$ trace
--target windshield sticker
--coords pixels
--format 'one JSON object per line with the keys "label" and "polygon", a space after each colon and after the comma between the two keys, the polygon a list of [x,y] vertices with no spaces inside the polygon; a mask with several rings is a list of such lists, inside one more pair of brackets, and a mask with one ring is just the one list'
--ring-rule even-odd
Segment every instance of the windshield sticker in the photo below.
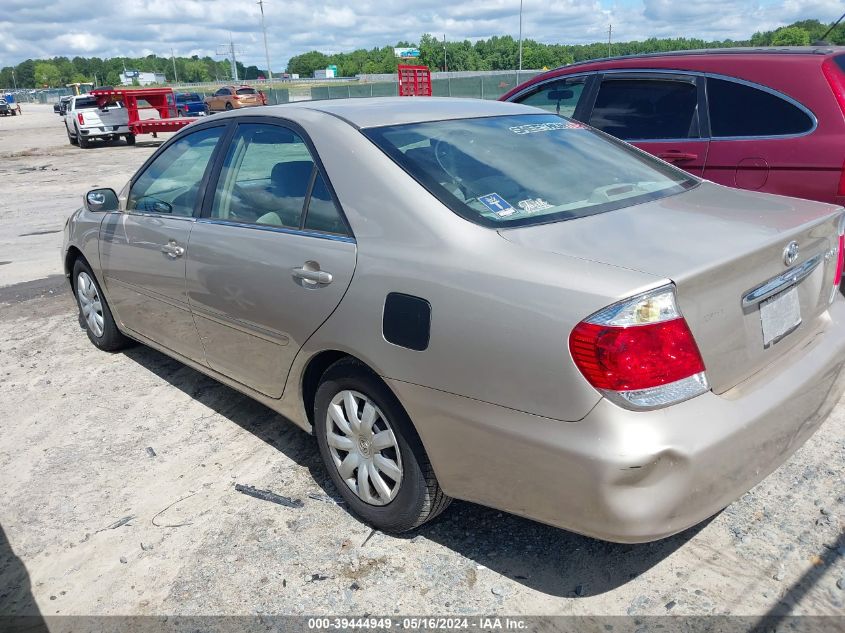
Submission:
{"label": "windshield sticker", "polygon": [[549,122],[534,124],[529,124],[511,127],[509,129],[512,133],[521,135],[559,130],[584,129],[587,127],[578,122],[562,120],[558,122]]}
{"label": "windshield sticker", "polygon": [[517,202],[517,205],[524,213],[534,213],[552,208],[553,206],[541,198],[534,199],[528,199]]}
{"label": "windshield sticker", "polygon": [[517,210],[496,193],[491,193],[485,195],[479,196],[478,200],[486,207],[498,217],[505,217],[514,214]]}

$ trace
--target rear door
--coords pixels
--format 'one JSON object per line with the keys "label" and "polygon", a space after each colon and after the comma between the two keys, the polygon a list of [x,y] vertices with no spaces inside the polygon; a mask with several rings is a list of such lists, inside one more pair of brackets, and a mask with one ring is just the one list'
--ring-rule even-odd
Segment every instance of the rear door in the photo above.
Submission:
{"label": "rear door", "polygon": [[280,397],[293,359],[305,341],[333,312],[350,284],[356,261],[356,245],[326,176],[303,131],[264,118],[241,118],[207,196],[202,218],[197,221],[191,233],[187,269],[187,293],[210,367],[270,397]]}
{"label": "rear door", "polygon": [[176,353],[199,362],[204,362],[204,355],[189,307],[185,290],[185,266],[189,236],[199,209],[201,195],[214,152],[226,129],[224,124],[197,130],[164,147],[131,183],[125,211],[108,214],[101,225],[100,256],[110,305],[125,328],[146,337]]}
{"label": "rear door", "polygon": [[830,201],[836,188],[836,176],[841,163],[841,154],[828,165],[830,155],[813,146],[814,141],[806,137],[817,127],[814,115],[799,103],[766,87],[726,77],[708,76],[706,80],[709,117],[712,138],[704,172],[706,179],[728,186]]}
{"label": "rear door", "polygon": [[702,115],[704,111],[702,90],[699,85],[702,80],[695,76],[669,72],[654,73],[642,72],[615,72],[603,74],[588,120],[590,125],[636,146],[697,176],[702,176],[709,144]]}

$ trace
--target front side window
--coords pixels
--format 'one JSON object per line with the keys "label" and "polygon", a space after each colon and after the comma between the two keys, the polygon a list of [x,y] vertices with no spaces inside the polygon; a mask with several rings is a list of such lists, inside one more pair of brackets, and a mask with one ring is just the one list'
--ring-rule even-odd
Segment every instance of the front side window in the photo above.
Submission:
{"label": "front side window", "polygon": [[744,137],[777,136],[806,133],[813,128],[813,120],[807,113],[788,101],[770,92],[741,83],[709,77],[707,81],[707,92],[711,131],[712,137]]}
{"label": "front side window", "polygon": [[187,217],[193,215],[203,177],[216,145],[224,131],[223,126],[205,129],[186,135],[162,151],[135,182],[131,188],[127,203],[127,210]]}
{"label": "front side window", "polygon": [[307,228],[320,231],[345,232],[342,221],[306,144],[300,136],[285,127],[261,124],[241,124],[238,128],[229,148],[216,190],[211,212],[212,218],[235,222],[299,229],[303,227],[304,210],[310,194],[311,202],[306,213],[311,220]]}
{"label": "front side window", "polygon": [[670,139],[699,138],[699,133],[697,88],[696,83],[664,79],[617,79],[605,77],[601,84],[589,121],[590,125],[623,140]]}
{"label": "front side window", "polygon": [[533,92],[517,100],[517,102],[526,105],[537,107],[561,116],[572,117],[581,98],[586,82],[586,77],[578,77],[576,78],[555,80],[541,85]]}
{"label": "front side window", "polygon": [[500,227],[518,226],[578,218],[676,194],[695,186],[698,181],[681,171],[592,130],[583,124],[551,115],[539,114],[439,121],[375,128],[363,131],[370,139],[449,208],[468,220],[485,226]]}

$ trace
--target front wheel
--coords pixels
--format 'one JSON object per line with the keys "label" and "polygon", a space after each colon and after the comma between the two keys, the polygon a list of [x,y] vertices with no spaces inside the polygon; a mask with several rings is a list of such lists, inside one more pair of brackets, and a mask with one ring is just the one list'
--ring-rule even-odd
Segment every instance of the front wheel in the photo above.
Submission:
{"label": "front wheel", "polygon": [[344,359],[331,366],[325,373],[317,390],[314,411],[315,430],[321,455],[329,471],[330,477],[349,507],[361,518],[382,531],[398,533],[413,529],[439,515],[452,500],[441,490],[421,441],[404,409],[380,378],[363,365],[352,359]]}
{"label": "front wheel", "polygon": [[131,340],[124,336],[117,327],[109,307],[92,271],[85,261],[80,258],[74,263],[73,272],[73,287],[79,309],[80,324],[85,328],[88,337],[95,346],[104,351],[116,351],[124,348],[131,344]]}

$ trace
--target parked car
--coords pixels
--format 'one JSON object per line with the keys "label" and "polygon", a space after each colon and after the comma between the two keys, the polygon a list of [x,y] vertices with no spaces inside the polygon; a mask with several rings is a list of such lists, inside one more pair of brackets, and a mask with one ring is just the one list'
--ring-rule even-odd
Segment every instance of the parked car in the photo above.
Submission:
{"label": "parked car", "polygon": [[59,101],[54,104],[53,108],[55,113],[61,116],[66,116],[67,106],[73,97],[69,95],[61,97]]}
{"label": "parked car", "polygon": [[666,53],[615,58],[574,64],[538,75],[501,97],[505,100],[532,105],[581,121],[631,143],[694,174],[724,185],[841,204],[845,199],[845,47],[744,48]]}
{"label": "parked car", "polygon": [[127,144],[134,145],[136,136],[129,130],[129,116],[127,111],[119,101],[113,101],[100,108],[96,97],[87,95],[73,96],[68,103],[65,119],[66,131],[70,144],[85,148],[89,147],[92,139],[106,140],[113,140],[121,136],[126,139]]}
{"label": "parked car", "polygon": [[210,111],[215,112],[224,111],[241,108],[266,105],[266,97],[263,93],[249,86],[224,86],[217,90],[212,96],[206,97],[206,102]]}
{"label": "parked car", "polygon": [[261,119],[233,112],[193,123],[162,145],[118,195],[111,189],[92,190],[64,228],[64,268],[79,304],[80,322],[94,345],[110,352],[138,340],[266,404],[314,435],[331,478],[349,508],[382,531],[410,530],[440,513],[455,496],[600,538],[628,542],[650,541],[676,533],[718,512],[784,462],[823,423],[842,393],[845,376],[845,300],[837,291],[843,267],[843,208],[834,205],[726,188],[700,179],[582,124],[528,106],[468,99],[388,99],[331,100],[267,108]]}
{"label": "parked car", "polygon": [[176,101],[177,116],[204,116],[208,114],[209,108],[202,96],[197,93],[176,93],[175,97]]}
{"label": "parked car", "polygon": [[10,115],[12,116],[16,116],[17,112],[16,108],[13,104],[9,104],[4,98],[0,98],[0,116],[6,116]]}

